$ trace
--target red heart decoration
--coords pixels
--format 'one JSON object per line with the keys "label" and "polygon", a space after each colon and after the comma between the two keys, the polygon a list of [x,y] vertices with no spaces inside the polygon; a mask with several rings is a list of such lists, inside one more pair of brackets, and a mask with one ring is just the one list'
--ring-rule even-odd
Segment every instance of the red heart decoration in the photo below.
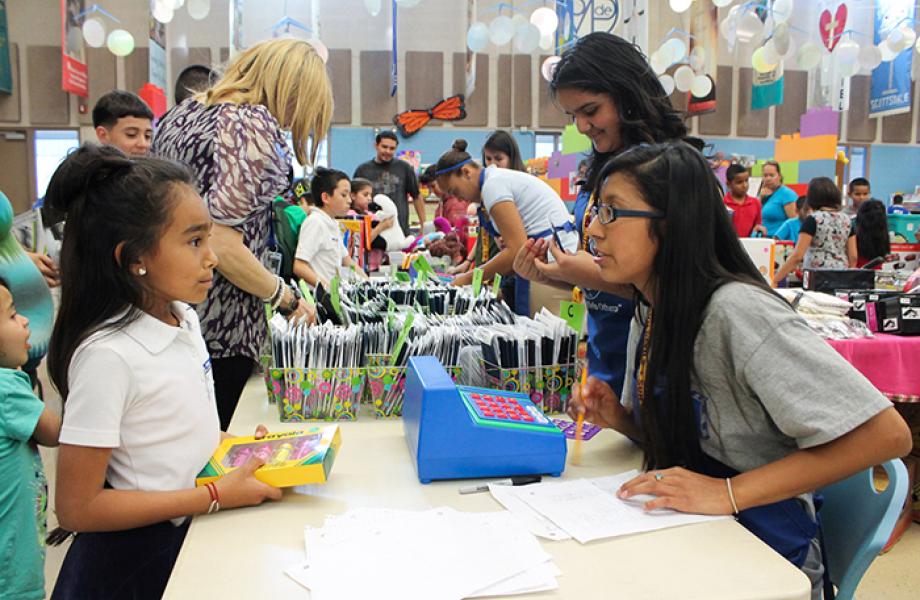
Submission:
{"label": "red heart decoration", "polygon": [[829,52],[833,51],[839,41],[844,30],[847,16],[847,7],[844,3],[837,7],[836,12],[833,19],[830,10],[824,10],[821,14],[819,20],[819,31],[822,41]]}

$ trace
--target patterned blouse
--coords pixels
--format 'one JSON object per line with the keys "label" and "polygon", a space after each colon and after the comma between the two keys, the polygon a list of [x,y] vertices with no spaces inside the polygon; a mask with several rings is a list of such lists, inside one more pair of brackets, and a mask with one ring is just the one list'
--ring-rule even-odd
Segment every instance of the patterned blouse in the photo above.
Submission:
{"label": "patterned blouse", "polygon": [[[267,250],[272,200],[290,187],[291,156],[279,124],[264,106],[226,103],[206,106],[193,99],[189,99],[167,112],[158,123],[152,146],[152,155],[186,163],[196,175],[198,191],[207,204],[213,223],[231,227],[242,233],[244,243],[260,261]],[[246,356],[257,362],[266,333],[262,303],[260,299],[236,287],[219,273],[215,273],[214,282],[206,300],[197,306],[203,334],[212,358]]]}
{"label": "patterned blouse", "polygon": [[813,236],[813,240],[804,258],[804,268],[846,269],[849,265],[847,250],[848,238],[854,235],[850,217],[843,212],[818,210],[808,217],[802,226],[801,233],[805,233]]}

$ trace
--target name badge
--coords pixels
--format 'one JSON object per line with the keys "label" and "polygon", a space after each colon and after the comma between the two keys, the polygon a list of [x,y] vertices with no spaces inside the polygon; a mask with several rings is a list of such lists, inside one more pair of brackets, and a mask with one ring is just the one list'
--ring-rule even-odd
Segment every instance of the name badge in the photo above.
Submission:
{"label": "name badge", "polygon": [[205,374],[209,373],[211,371],[212,365],[212,364],[211,360],[210,355],[203,364],[203,370]]}

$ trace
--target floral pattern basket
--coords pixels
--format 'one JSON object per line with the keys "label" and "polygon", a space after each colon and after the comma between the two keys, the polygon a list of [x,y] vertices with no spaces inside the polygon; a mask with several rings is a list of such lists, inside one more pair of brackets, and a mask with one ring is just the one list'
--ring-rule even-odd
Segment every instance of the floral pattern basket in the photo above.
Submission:
{"label": "floral pattern basket", "polygon": [[490,386],[510,392],[519,392],[528,394],[532,402],[546,414],[565,413],[568,407],[568,402],[571,396],[577,373],[575,365],[571,364],[539,367],[513,368],[501,368],[489,366],[486,370]]}
{"label": "floral pattern basket", "polygon": [[270,400],[278,404],[281,422],[299,422],[311,420],[334,421],[356,420],[365,384],[365,368],[318,368],[314,369],[270,368],[267,372],[267,383],[270,384],[269,395]]}
{"label": "floral pattern basket", "polygon": [[[368,403],[372,405],[377,418],[401,417],[403,405],[407,367],[385,366],[381,360],[371,360],[369,356],[368,363],[380,365],[367,367],[366,372],[365,398]],[[460,378],[461,367],[447,367],[446,369],[455,382]]]}

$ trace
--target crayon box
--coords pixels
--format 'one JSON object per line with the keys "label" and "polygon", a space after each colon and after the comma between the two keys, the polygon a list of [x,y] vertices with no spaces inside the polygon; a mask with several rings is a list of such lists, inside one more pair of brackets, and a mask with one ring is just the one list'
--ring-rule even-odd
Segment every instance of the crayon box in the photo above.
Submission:
{"label": "crayon box", "polygon": [[196,478],[196,485],[200,486],[214,481],[238,468],[253,456],[262,456],[266,463],[254,473],[259,480],[276,487],[289,487],[314,483],[325,483],[329,476],[333,463],[341,444],[341,437],[338,425],[324,425],[308,427],[293,431],[272,433],[259,440],[252,436],[230,438],[221,443],[209,461]]}

